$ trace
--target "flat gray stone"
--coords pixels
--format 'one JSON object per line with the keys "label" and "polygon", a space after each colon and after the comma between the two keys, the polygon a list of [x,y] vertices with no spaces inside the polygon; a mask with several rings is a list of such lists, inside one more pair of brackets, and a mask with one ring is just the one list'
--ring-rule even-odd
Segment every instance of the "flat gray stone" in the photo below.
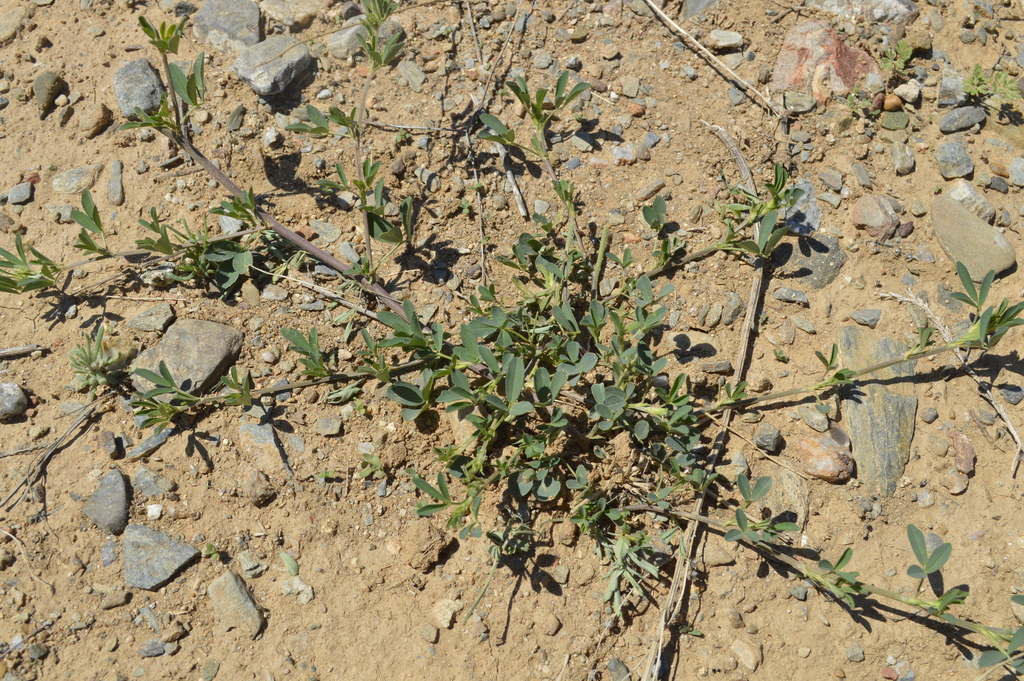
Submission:
{"label": "flat gray stone", "polygon": [[807,5],[847,21],[864,21],[870,24],[890,23],[907,24],[912,23],[920,13],[917,7],[911,0],[808,0]]}
{"label": "flat gray stone", "polygon": [[1018,405],[1024,398],[1024,388],[1012,385],[1007,385],[1003,386],[1000,386],[999,391],[1001,397],[1007,402],[1012,405]]}
{"label": "flat gray stone", "polygon": [[697,15],[716,5],[717,0],[684,0],[683,5],[683,12],[684,18],[689,18]]}
{"label": "flat gray stone", "polygon": [[0,383],[0,422],[15,418],[21,415],[28,407],[28,400],[23,390],[17,383]]}
{"label": "flat gray stone", "polygon": [[823,433],[829,429],[829,421],[826,415],[816,409],[814,405],[801,405],[798,409],[798,413],[802,421],[813,430]]}
{"label": "flat gray stone", "polygon": [[334,243],[341,236],[342,232],[338,227],[331,223],[313,219],[310,222],[310,226],[315,230],[318,235],[320,240],[326,243]]}
{"label": "flat gray stone", "polygon": [[[195,394],[207,391],[237,358],[241,348],[243,333],[226,325],[207,321],[190,319],[177,321],[167,331],[160,343],[141,353],[133,365],[133,369],[143,368],[158,372],[159,362],[165,362],[172,375],[182,389]],[[153,387],[152,383],[133,375],[133,384],[141,393]]]}
{"label": "flat gray stone", "polygon": [[287,455],[280,442],[269,418],[258,423],[244,423],[239,426],[238,437],[239,447],[249,461],[265,474],[276,475],[281,471],[282,467],[288,470]]}
{"label": "flat gray stone", "polygon": [[897,175],[902,176],[909,174],[914,170],[915,164],[915,158],[913,152],[907,144],[898,142],[892,145],[890,151],[894,165],[894,169]]}
{"label": "flat gray stone", "polygon": [[33,193],[33,185],[29,182],[22,182],[12,187],[8,192],[8,203],[15,205],[20,205],[28,203],[32,199]]}
{"label": "flat gray stone", "polygon": [[967,97],[963,90],[964,78],[957,71],[945,63],[940,83],[938,96],[936,104],[940,108],[958,107],[965,102]]}
{"label": "flat gray stone", "polygon": [[739,32],[716,29],[712,29],[707,35],[707,46],[712,49],[723,50],[730,50],[739,48],[743,46],[744,42],[743,36]]}
{"label": "flat gray stone", "polygon": [[[176,433],[176,429],[172,427],[165,428],[158,433],[154,433],[145,439],[129,451],[126,456],[128,460],[132,461],[144,458],[153,453],[167,441],[171,435]],[[135,417],[140,420],[143,417]]]}
{"label": "flat gray stone", "polygon": [[424,84],[426,80],[426,74],[413,62],[409,60],[404,60],[399,62],[397,69],[400,75],[404,77],[409,86],[414,92],[418,93],[422,92]]}
{"label": "flat gray stone", "polygon": [[62,172],[53,177],[52,184],[54,191],[65,194],[80,194],[94,185],[103,167],[103,163],[98,163],[69,169]]}
{"label": "flat gray stone", "polygon": [[173,309],[169,303],[162,303],[153,307],[149,308],[127,321],[126,325],[130,328],[142,331],[150,331],[163,332],[175,319],[175,314]]}
{"label": "flat gray stone", "polygon": [[123,539],[123,558],[126,583],[130,586],[148,590],[155,590],[168,582],[186,565],[198,556],[199,552],[191,546],[178,542],[155,530],[141,525],[130,524],[125,531]]}
{"label": "flat gray stone", "polygon": [[291,32],[298,32],[310,25],[318,13],[323,12],[331,3],[325,0],[260,0],[260,6],[265,16],[277,23],[284,25]]}
{"label": "flat gray stone", "polygon": [[118,70],[114,77],[114,92],[121,114],[132,121],[138,119],[134,109],[138,108],[147,113],[151,113],[159,107],[164,88],[157,73],[146,58],[141,58],[129,62]]}
{"label": "flat gray stone", "polygon": [[858,162],[856,162],[851,164],[851,169],[853,172],[854,178],[860,186],[865,189],[871,189],[874,185],[868,172],[864,165]]}
{"label": "flat gray stone", "polygon": [[250,0],[207,0],[192,19],[195,35],[198,40],[228,54],[237,54],[248,46],[257,44],[260,39],[260,12],[258,6]]}
{"label": "flat gray stone", "polygon": [[108,201],[114,206],[120,206],[124,204],[125,198],[123,180],[123,164],[120,160],[116,160],[112,163],[110,176],[107,185],[107,193]]}
{"label": "flat gray stone", "polygon": [[882,311],[878,309],[862,309],[854,312],[850,314],[850,319],[859,324],[874,329],[880,320]]}
{"label": "flat gray stone", "polygon": [[311,65],[311,57],[305,44],[290,36],[278,35],[252,46],[246,47],[239,55],[234,64],[234,72],[259,95],[264,96],[280,93],[298,76]]}
{"label": "flat gray stone", "polygon": [[932,224],[941,247],[953,262],[963,262],[974,281],[980,282],[990,269],[999,274],[1013,267],[1016,261],[1014,248],[1002,233],[976,216],[960,203],[947,197],[938,197],[933,202],[931,210]]}
{"label": "flat gray stone", "polygon": [[133,487],[135,491],[147,497],[154,497],[173,492],[177,487],[175,482],[143,465],[138,468],[133,478]]}
{"label": "flat gray stone", "polygon": [[958,142],[947,142],[938,146],[934,153],[938,168],[943,177],[947,179],[952,179],[966,176],[974,171],[974,164],[963,144]]}
{"label": "flat gray stone", "polygon": [[222,629],[226,631],[236,630],[240,634],[254,640],[259,636],[265,621],[252,596],[244,580],[234,572],[228,571],[209,584],[208,592],[215,614]]}
{"label": "flat gray stone", "polygon": [[975,125],[984,123],[987,117],[984,109],[979,106],[968,106],[955,108],[951,110],[942,117],[939,124],[939,128],[942,133],[948,134],[957,132],[967,130]]}
{"label": "flat gray stone", "polygon": [[1024,186],[1024,158],[1016,157],[1011,160],[1009,167],[1010,182],[1014,185],[1020,187]]}
{"label": "flat gray stone", "polygon": [[326,46],[330,55],[335,58],[344,60],[356,54],[361,48],[360,36],[368,38],[368,33],[360,22],[362,15],[358,15],[345,21],[340,29],[335,31],[327,38]]}
{"label": "flat gray stone", "polygon": [[[871,492],[891,497],[909,459],[914,432],[917,399],[913,392],[912,380],[915,364],[911,361],[889,367],[859,379],[843,390],[843,410],[857,468],[857,477]],[[837,340],[842,367],[859,370],[881,362],[903,356],[906,350],[904,345],[888,338],[880,338],[870,330],[848,325],[839,331]]]}
{"label": "flat gray stone", "polygon": [[777,288],[773,293],[773,297],[778,300],[784,302],[806,306],[809,304],[806,294],[801,291],[786,287]]}
{"label": "flat gray stone", "polygon": [[129,492],[125,478],[119,470],[111,470],[101,480],[99,486],[82,508],[82,513],[89,518],[101,529],[109,534],[119,534],[127,527],[129,506]]}
{"label": "flat gray stone", "polygon": [[792,114],[797,115],[809,113],[815,110],[817,103],[813,96],[797,91],[786,91],[783,96],[784,105],[787,111]]}
{"label": "flat gray stone", "polygon": [[803,191],[802,195],[792,207],[785,213],[784,222],[789,228],[791,233],[801,236],[806,236],[817,231],[820,227],[822,216],[821,210],[815,199],[815,191],[811,182],[808,178],[802,178],[794,184],[795,188]]}

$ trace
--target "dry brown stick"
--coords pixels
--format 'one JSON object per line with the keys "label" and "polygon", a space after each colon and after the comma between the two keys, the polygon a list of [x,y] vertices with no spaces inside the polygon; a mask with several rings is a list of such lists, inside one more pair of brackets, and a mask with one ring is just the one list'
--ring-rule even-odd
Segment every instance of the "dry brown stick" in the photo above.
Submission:
{"label": "dry brown stick", "polygon": [[729,75],[731,79],[750,93],[758,100],[772,113],[782,119],[786,119],[786,114],[774,103],[749,83],[739,76],[730,68],[720,60],[684,29],[676,23],[660,8],[651,0],[645,0],[646,4],[667,24],[675,31],[689,42],[706,59],[711,62],[718,68]]}
{"label": "dry brown stick", "polygon": [[43,346],[35,344],[27,345],[9,348],[0,350],[0,359],[5,359],[31,353],[37,350],[42,350]]}
{"label": "dry brown stick", "polygon": [[[677,559],[671,587],[666,602],[670,606],[664,610],[659,623],[659,634],[648,655],[649,664],[645,666],[641,681],[654,681],[661,666],[661,656],[664,649],[667,625],[682,611],[690,575],[690,558],[694,550],[698,523],[691,523],[680,547],[680,555]],[[755,271],[743,325],[735,364],[737,381],[741,381],[745,373],[750,340],[762,287],[764,270],[760,257],[755,266]],[[739,168],[747,189],[753,194],[756,190],[749,167],[735,143],[724,129],[717,126],[709,126],[730,151]],[[730,408],[722,413],[721,430],[716,437],[708,464],[712,470],[715,466],[723,449],[732,413]],[[708,493],[705,488],[694,505],[694,513],[701,514]]]}

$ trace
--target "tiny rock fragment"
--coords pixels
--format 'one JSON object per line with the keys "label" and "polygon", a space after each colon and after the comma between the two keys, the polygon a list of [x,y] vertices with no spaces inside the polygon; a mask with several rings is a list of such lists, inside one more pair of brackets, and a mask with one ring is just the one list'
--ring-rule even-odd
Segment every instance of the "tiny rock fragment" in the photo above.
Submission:
{"label": "tiny rock fragment", "polygon": [[955,464],[958,471],[965,475],[969,475],[973,472],[975,467],[976,455],[972,444],[965,434],[957,430],[950,430],[947,436],[955,452]]}

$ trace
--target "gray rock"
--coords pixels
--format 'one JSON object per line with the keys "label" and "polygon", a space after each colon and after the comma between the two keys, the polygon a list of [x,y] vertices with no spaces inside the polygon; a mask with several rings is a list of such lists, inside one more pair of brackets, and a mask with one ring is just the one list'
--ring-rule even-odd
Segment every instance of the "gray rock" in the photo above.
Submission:
{"label": "gray rock", "polygon": [[974,280],[980,282],[989,271],[993,270],[998,274],[1003,272],[1014,266],[1016,261],[1014,248],[1002,233],[971,213],[957,201],[944,197],[938,197],[933,202],[931,210],[932,222],[935,232],[940,244],[950,260],[963,262]]}
{"label": "gray rock", "polygon": [[237,561],[244,577],[251,579],[257,578],[265,573],[269,568],[268,564],[257,559],[248,551],[243,551],[237,555]]}
{"label": "gray rock", "polygon": [[33,15],[35,9],[33,4],[29,4],[21,6],[15,4],[7,7],[4,12],[0,13],[0,47],[5,47],[17,38],[21,33],[24,27],[25,21]]}
{"label": "gray rock", "polygon": [[1019,386],[1008,385],[999,387],[999,392],[1002,398],[1011,405],[1018,405],[1024,398],[1024,388]]}
{"label": "gray rock", "polygon": [[341,235],[341,230],[336,226],[330,223],[314,219],[310,221],[310,225],[317,233],[320,240],[326,243],[334,243]]}
{"label": "gray rock", "polygon": [[260,12],[258,6],[250,0],[205,0],[203,5],[193,18],[192,22],[196,38],[200,41],[228,54],[237,54],[248,46],[257,44],[260,40]]}
{"label": "gray rock", "polygon": [[295,596],[300,605],[306,605],[314,599],[314,593],[313,588],[297,576],[292,576],[284,581],[279,585],[283,596]]}
{"label": "gray rock", "polygon": [[0,383],[0,422],[6,421],[17,417],[23,414],[28,407],[28,399],[21,387],[17,383]]}
{"label": "gray rock", "polygon": [[727,92],[729,100],[731,106],[739,106],[747,101],[747,96],[744,91],[736,87],[730,87]]}
{"label": "gray rock", "polygon": [[742,47],[744,43],[743,37],[739,32],[714,29],[707,34],[707,46],[712,49],[723,50],[730,50]]}
{"label": "gray rock", "polygon": [[95,183],[103,167],[103,163],[98,163],[69,169],[62,172],[53,177],[52,185],[55,192],[67,194],[79,194],[83,191],[90,189]]}
{"label": "gray rock", "polygon": [[127,321],[126,325],[130,328],[142,331],[148,331],[163,332],[175,319],[175,314],[173,309],[169,303],[162,303],[149,308]]}
{"label": "gray rock", "polygon": [[138,468],[133,478],[133,487],[135,491],[147,497],[157,497],[161,495],[173,492],[177,487],[175,482],[143,465]]}
{"label": "gray rock", "polygon": [[228,235],[236,234],[244,229],[246,223],[240,219],[223,215],[219,215],[218,224],[223,234]]}
{"label": "gray rock", "polygon": [[[177,432],[175,428],[165,428],[158,433],[154,433],[135,446],[127,453],[126,458],[133,461],[139,459],[147,457],[161,447],[169,438],[169,437]],[[138,420],[142,417],[136,417]]]}
{"label": "gray rock", "polygon": [[110,610],[127,604],[131,599],[131,593],[120,589],[111,591],[104,595],[100,602],[99,607],[102,610]]}
{"label": "gray rock", "polygon": [[854,312],[850,314],[850,319],[859,324],[874,329],[880,320],[882,311],[877,309],[862,309]]}
{"label": "gray rock", "polygon": [[[909,458],[914,429],[917,401],[911,381],[914,373],[915,362],[904,362],[857,380],[843,392],[843,410],[857,468],[858,479],[872,492],[885,496],[891,496]],[[881,362],[903,356],[906,349],[904,345],[888,338],[878,338],[873,332],[860,327],[848,326],[840,329],[837,340],[843,367],[859,370]]]}
{"label": "gray rock", "polygon": [[802,236],[806,236],[817,231],[820,227],[822,216],[821,210],[815,199],[815,192],[812,184],[808,178],[801,178],[792,186],[803,191],[802,195],[798,200],[785,214],[784,223],[789,227],[790,232]]}
{"label": "gray rock", "polygon": [[329,4],[320,0],[260,0],[260,6],[265,16],[270,20],[283,25],[291,32],[295,33],[309,26],[315,18],[318,13],[324,11]]}
{"label": "gray rock", "polygon": [[335,416],[328,416],[318,419],[313,430],[318,434],[327,437],[337,436],[341,433],[343,425],[341,419]]}
{"label": "gray rock", "polygon": [[[241,332],[226,325],[206,321],[189,319],[178,321],[170,327],[161,341],[156,346],[141,352],[132,369],[142,368],[157,371],[161,361],[165,362],[172,375],[182,389],[197,394],[209,389],[219,377],[237,358],[241,348],[243,337]],[[153,384],[135,376],[133,382],[137,390],[144,392],[152,388]]]}
{"label": "gray rock", "polygon": [[119,160],[115,160],[111,167],[111,174],[107,184],[107,197],[111,205],[116,206],[124,205],[125,199],[123,180],[123,163]]}
{"label": "gray rock", "polygon": [[848,661],[853,662],[863,662],[865,659],[865,654],[863,649],[859,643],[854,642],[847,647],[846,654]]}
{"label": "gray rock", "polygon": [[945,63],[940,83],[937,101],[937,106],[941,108],[946,108],[959,106],[966,101],[966,95],[963,90],[964,78],[954,69],[949,65]]}
{"label": "gray rock", "polygon": [[915,158],[913,153],[909,146],[905,143],[897,142],[892,145],[890,151],[893,161],[896,174],[902,176],[909,174],[914,170],[915,164]]}
{"label": "gray rock", "polygon": [[612,681],[632,681],[631,673],[628,666],[618,659],[613,657],[608,660],[607,664],[607,668],[611,676]]}
{"label": "gray rock", "polygon": [[829,418],[812,405],[801,405],[797,410],[800,417],[807,426],[818,432],[825,433],[829,428]]}
{"label": "gray rock", "polygon": [[119,470],[112,470],[103,477],[98,488],[90,497],[82,509],[83,514],[89,518],[101,529],[109,534],[120,534],[125,528],[128,522],[129,500],[129,494],[125,478]]}
{"label": "gray rock", "polygon": [[91,139],[100,134],[112,121],[112,114],[109,108],[101,101],[85,106],[79,115],[78,124],[79,128],[87,139]]}
{"label": "gray rock", "polygon": [[412,60],[403,60],[398,63],[397,69],[400,75],[404,77],[409,86],[414,92],[418,93],[422,92],[423,86],[426,80],[426,75]]}
{"label": "gray rock", "polygon": [[979,106],[968,106],[953,109],[944,115],[940,121],[939,126],[940,132],[948,134],[970,129],[974,125],[984,123],[987,117],[984,109]]}
{"label": "gray rock", "polygon": [[208,593],[219,624],[225,631],[236,630],[253,641],[259,636],[265,621],[243,579],[233,572],[229,571],[212,581],[209,587]]}
{"label": "gray rock", "polygon": [[157,73],[146,58],[141,58],[129,62],[117,71],[114,78],[114,91],[117,102],[122,115],[131,120],[137,120],[136,107],[147,113],[154,111],[160,106],[161,96],[164,91],[163,86]]}
{"label": "gray rock", "polygon": [[974,185],[966,180],[960,179],[955,182],[947,194],[948,198],[952,199],[960,203],[975,215],[988,223],[992,223],[996,215],[996,207],[975,189]]}
{"label": "gray rock", "polygon": [[1024,158],[1016,157],[1011,160],[1009,168],[1010,182],[1015,186],[1020,187],[1024,187]]}
{"label": "gray rock", "polygon": [[158,639],[151,640],[138,644],[137,651],[141,657],[146,658],[156,657],[164,655],[164,643]]}
{"label": "gray rock", "polygon": [[777,427],[770,423],[762,423],[758,428],[754,435],[753,440],[754,444],[765,451],[772,452],[776,451],[782,442],[781,432]]}
{"label": "gray rock", "polygon": [[734,292],[727,292],[722,312],[721,323],[727,326],[732,325],[738,319],[744,308],[743,300]]}
{"label": "gray rock", "polygon": [[784,105],[787,111],[792,114],[797,115],[809,113],[815,110],[817,103],[815,99],[810,95],[797,91],[786,91],[783,96]]}
{"label": "gray rock", "polygon": [[255,466],[265,473],[276,474],[283,468],[288,469],[287,455],[280,442],[271,422],[267,419],[259,423],[246,423],[239,426],[239,448]]}
{"label": "gray rock", "polygon": [[730,375],[733,371],[733,367],[731,361],[727,360],[721,360],[717,361],[708,361],[700,363],[700,370],[711,374]]}
{"label": "gray rock", "polygon": [[683,5],[683,14],[686,19],[697,15],[716,5],[717,0],[684,0]]}
{"label": "gray rock", "polygon": [[935,151],[935,159],[939,170],[944,178],[951,179],[966,176],[973,172],[974,164],[963,144],[959,142],[948,142],[938,146]]}
{"label": "gray rock", "polygon": [[780,301],[807,306],[809,303],[808,299],[805,293],[791,288],[783,287],[773,291],[773,297]]}
{"label": "gray rock", "polygon": [[870,189],[873,187],[873,183],[867,170],[861,163],[852,163],[851,167],[854,177],[861,188]]}
{"label": "gray rock", "polygon": [[857,200],[850,211],[850,221],[859,229],[863,229],[877,240],[884,241],[892,237],[899,225],[899,217],[887,197],[880,195],[866,194]]}
{"label": "gray rock", "polygon": [[309,67],[312,59],[305,44],[290,36],[278,35],[252,46],[246,47],[239,55],[233,67],[236,74],[258,94],[264,96],[280,93],[301,73]]}
{"label": "gray rock", "polygon": [[22,182],[12,187],[8,192],[8,203],[15,205],[22,205],[31,201],[33,194],[33,185],[29,182]]}
{"label": "gray rock", "polygon": [[938,418],[938,414],[937,410],[933,407],[929,407],[922,410],[920,414],[921,418],[926,424],[930,424],[934,422]]}
{"label": "gray rock", "polygon": [[186,565],[200,554],[195,548],[178,542],[155,530],[141,525],[130,524],[125,531],[123,539],[123,554],[125,582],[132,587],[150,590],[155,590],[166,583]]}
{"label": "gray rock", "polygon": [[329,53],[334,58],[343,60],[353,55],[362,48],[359,37],[368,37],[368,33],[360,22],[361,14],[345,21],[340,29],[333,32],[327,39],[326,45]]}
{"label": "gray rock", "polygon": [[47,71],[40,74],[34,79],[32,87],[35,100],[41,111],[45,112],[51,107],[64,86],[63,80],[57,74]]}

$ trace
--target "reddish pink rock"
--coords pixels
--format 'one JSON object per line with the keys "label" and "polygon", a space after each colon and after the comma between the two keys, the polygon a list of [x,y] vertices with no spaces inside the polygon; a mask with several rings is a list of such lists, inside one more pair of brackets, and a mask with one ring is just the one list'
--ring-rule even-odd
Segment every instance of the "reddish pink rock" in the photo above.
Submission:
{"label": "reddish pink rock", "polygon": [[787,34],[777,60],[770,88],[777,93],[794,90],[808,92],[823,106],[831,95],[845,96],[852,90],[858,79],[870,72],[880,73],[873,59],[864,51],[848,46],[840,40],[838,33],[831,29],[827,21],[811,21],[793,26]]}
{"label": "reddish pink rock", "polygon": [[899,225],[899,219],[891,205],[885,198],[873,195],[865,195],[856,201],[850,211],[850,218],[855,227],[866,230],[871,236],[880,241],[884,241],[892,237]]}
{"label": "reddish pink rock", "polygon": [[838,443],[829,436],[803,438],[790,447],[791,451],[800,461],[802,470],[812,476],[833,483],[843,483],[851,478],[855,467],[855,463],[848,449]]}
{"label": "reddish pink rock", "polygon": [[967,436],[958,430],[950,430],[947,436],[955,452],[955,463],[957,471],[965,475],[969,475],[973,472],[975,467],[976,455],[972,444]]}

